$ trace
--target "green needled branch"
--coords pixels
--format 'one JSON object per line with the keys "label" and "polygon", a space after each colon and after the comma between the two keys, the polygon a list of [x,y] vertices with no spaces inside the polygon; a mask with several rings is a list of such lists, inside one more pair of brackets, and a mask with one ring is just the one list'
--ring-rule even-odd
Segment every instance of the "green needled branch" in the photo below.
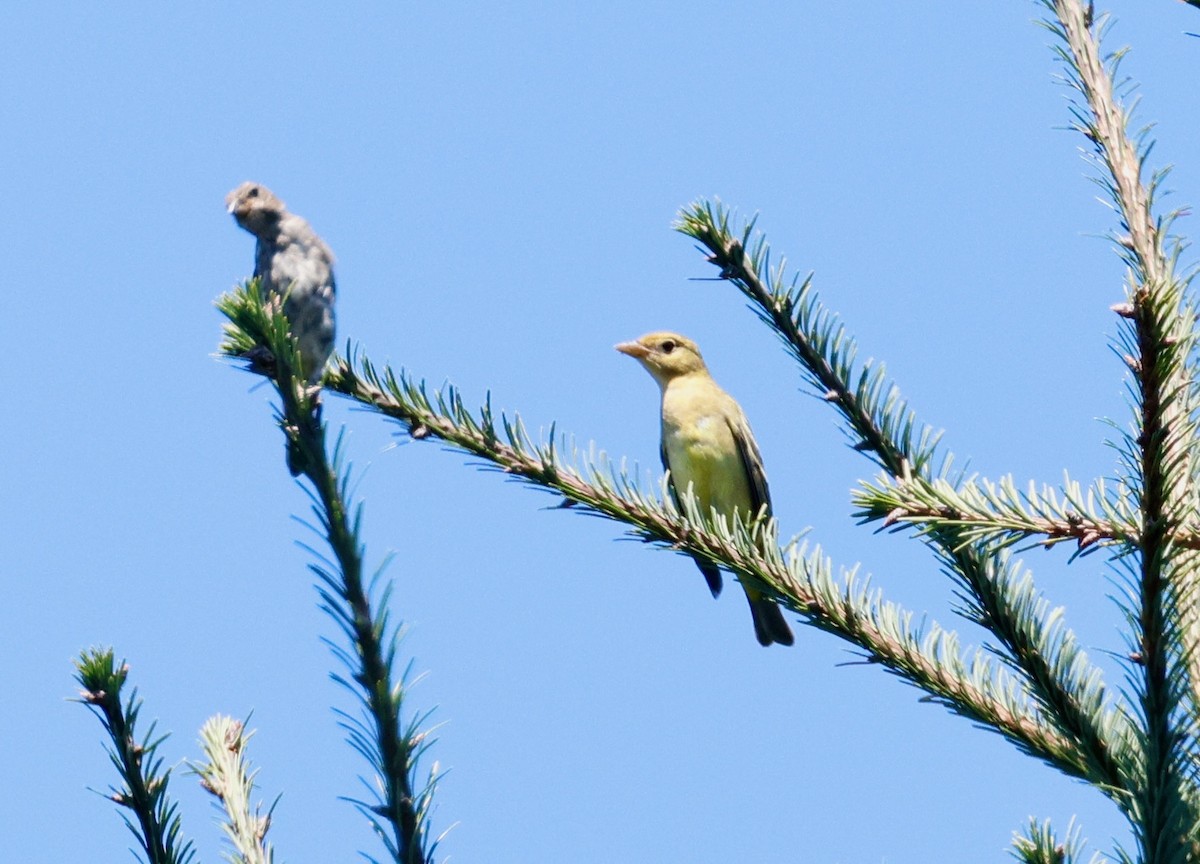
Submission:
{"label": "green needled branch", "polygon": [[[914,478],[903,483],[882,475],[873,482],[862,481],[851,497],[863,522],[882,520],[883,529],[899,524],[911,526],[924,534],[943,529],[958,529],[967,543],[988,542],[1006,546],[1024,540],[1048,547],[1069,541],[1077,543],[1080,554],[1119,542],[1128,543],[1137,540],[1139,515],[1126,499],[1110,496],[1102,481],[1085,494],[1079,485],[1067,479],[1060,493],[1046,486],[1039,490],[1032,484],[1021,492],[1009,476],[997,482],[971,479],[956,486],[941,479]],[[1182,535],[1174,539],[1178,545],[1200,548],[1199,535]]]}
{"label": "green needled branch", "polygon": [[[416,791],[415,773],[418,760],[430,743],[419,728],[424,716],[406,725],[401,719],[406,676],[395,669],[398,633],[390,624],[386,606],[388,591],[380,592],[380,610],[372,609],[369,585],[363,574],[363,550],[358,538],[362,515],[360,505],[350,517],[349,473],[341,474],[340,441],[331,461],[325,450],[325,430],[319,416],[318,391],[307,387],[300,373],[299,353],[278,300],[264,302],[255,280],[221,298],[216,305],[230,321],[220,350],[229,357],[249,357],[254,371],[269,371],[283,404],[277,419],[299,459],[293,460],[302,475],[311,482],[314,514],[332,553],[332,560],[319,556],[320,564],[309,565],[320,581],[318,587],[324,610],[333,618],[352,646],[346,649],[330,644],[336,656],[345,664],[348,674],[333,676],[362,702],[363,717],[342,716],[342,724],[353,747],[370,762],[377,775],[376,801],[351,800],[368,818],[396,864],[430,864],[438,840],[429,840],[427,824],[437,774],[433,773],[422,791]],[[264,370],[258,358],[265,347],[274,360]]]}
{"label": "green needled branch", "polygon": [[260,806],[252,803],[257,770],[251,771],[245,748],[254,732],[246,732],[243,723],[227,716],[216,715],[204,723],[200,735],[205,762],[192,764],[193,771],[199,776],[202,787],[218,800],[225,816],[221,824],[234,850],[228,857],[231,864],[274,864],[274,849],[266,840],[274,805],[264,815]]}
{"label": "green needled branch", "polygon": [[[1084,844],[1081,838],[1081,829],[1072,820],[1063,839],[1059,840],[1052,829],[1049,820],[1040,823],[1035,819],[1031,818],[1024,834],[1014,834],[1012,856],[1024,864],[1078,864],[1081,860]],[[1089,860],[1094,864],[1106,860],[1097,854]]]}
{"label": "green needled branch", "polygon": [[1114,238],[1128,269],[1128,304],[1121,312],[1126,323],[1122,336],[1135,404],[1135,428],[1125,444],[1126,470],[1140,510],[1140,532],[1133,545],[1139,555],[1126,564],[1135,585],[1136,604],[1129,612],[1135,631],[1138,666],[1134,673],[1142,725],[1140,771],[1133,784],[1132,821],[1145,863],[1189,862],[1200,816],[1193,783],[1195,704],[1190,702],[1188,657],[1195,652],[1185,639],[1187,617],[1194,616],[1194,554],[1180,549],[1173,542],[1195,509],[1191,481],[1196,441],[1193,371],[1188,367],[1195,348],[1195,313],[1184,297],[1184,284],[1173,273],[1180,245],[1169,255],[1166,250],[1173,214],[1159,220],[1153,213],[1154,195],[1166,172],[1157,172],[1147,185],[1142,180],[1147,149],[1128,137],[1129,115],[1115,97],[1114,73],[1124,52],[1102,57],[1097,33],[1104,28],[1077,0],[1044,0],[1058,21],[1049,28],[1062,39],[1057,52],[1065,65],[1067,81],[1082,97],[1074,110],[1075,126],[1093,146],[1094,161],[1103,169],[1097,181],[1107,191],[1119,215],[1122,233]]}
{"label": "green needled branch", "polygon": [[[955,486],[942,479],[928,481],[918,478],[902,483],[884,476],[872,482],[862,481],[851,497],[863,522],[881,521],[883,530],[898,525],[912,527],[923,534],[940,527],[960,529],[967,540],[994,542],[1004,546],[1024,540],[1049,548],[1064,542],[1076,542],[1079,555],[1115,545],[1136,546],[1141,535],[1140,514],[1125,488],[1111,494],[1102,480],[1085,493],[1076,482],[1068,480],[1059,492],[1049,487],[1036,488],[1032,482],[1024,492],[1018,489],[1010,476],[997,482],[984,479],[972,479]],[[1169,539],[1174,549],[1200,551],[1200,532],[1191,527],[1175,530]]]}
{"label": "green needled branch", "polygon": [[113,649],[88,649],[75,661],[76,678],[82,689],[78,701],[88,706],[101,721],[110,739],[108,751],[111,762],[121,776],[122,785],[112,789],[110,799],[133,814],[122,813],[123,821],[138,840],[148,864],[188,864],[194,857],[192,843],[181,838],[181,825],[176,805],[166,796],[170,772],[156,753],[165,736],[154,738],[154,724],[139,741],[136,728],[141,706],[135,689],[122,703],[122,692],[128,676],[128,665],[115,663]]}
{"label": "green needled branch", "polygon": [[707,260],[719,269],[720,278],[730,281],[751,301],[753,310],[781,339],[814,390],[840,413],[847,424],[853,448],[867,455],[892,476],[903,477],[930,472],[940,434],[920,423],[894,384],[888,382],[882,365],[867,363],[856,371],[857,346],[838,317],[820,302],[810,277],[785,283],[786,260],[771,268],[769,248],[763,235],[755,235],[756,220],[750,220],[739,238],[729,230],[730,213],[718,202],[697,201],[682,210],[675,224],[676,230],[696,240],[709,254]]}
{"label": "green needled branch", "polygon": [[[914,615],[883,599],[852,571],[835,580],[832,567],[817,548],[810,551],[790,546],[780,551],[774,542],[774,523],[729,524],[719,520],[708,528],[689,497],[681,510],[668,501],[644,495],[625,474],[585,462],[581,470],[564,464],[554,443],[535,445],[518,418],[496,417],[489,404],[474,415],[452,387],[431,396],[422,384],[386,368],[380,373],[365,359],[356,363],[338,358],[324,381],[327,391],[339,392],[403,424],[414,438],[440,440],[498,467],[505,473],[562,495],[569,505],[627,524],[643,539],[708,559],[746,574],[811,623],[859,646],[868,659],[920,687],[952,710],[995,729],[1021,747],[1073,776],[1086,778],[1105,786],[1107,779],[1095,771],[1090,759],[1033,705],[1023,687],[984,651],[964,656],[955,635],[932,624],[923,631],[913,625]],[[1103,732],[1113,734],[1109,727],[1123,718],[1110,713]],[[764,530],[772,538],[765,551],[757,538]]]}
{"label": "green needled branch", "polygon": [[[730,230],[730,213],[720,205],[701,201],[682,210],[675,228],[699,242],[713,265],[751,301],[752,309],[783,341],[813,388],[844,417],[855,449],[867,455],[898,481],[915,476],[926,480],[948,473],[948,459],[933,473],[939,436],[920,421],[878,365],[856,363],[857,346],[836,314],[820,303],[810,279],[785,281],[785,263],[772,268],[769,247],[752,220],[738,237]],[[926,536],[950,573],[961,581],[972,603],[963,613],[995,635],[1006,658],[1026,677],[1030,691],[1043,707],[1045,715],[1090,760],[1089,774],[1112,788],[1124,788],[1124,754],[1112,750],[1123,746],[1128,734],[1107,735],[1113,724],[1124,725],[1127,719],[1106,709],[1110,702],[1098,671],[1077,651],[1074,635],[1058,626],[1051,628],[1030,617],[1029,610],[1042,604],[1028,579],[1017,573],[1013,562],[996,558],[999,547],[978,544],[961,529],[948,527],[932,529]]]}

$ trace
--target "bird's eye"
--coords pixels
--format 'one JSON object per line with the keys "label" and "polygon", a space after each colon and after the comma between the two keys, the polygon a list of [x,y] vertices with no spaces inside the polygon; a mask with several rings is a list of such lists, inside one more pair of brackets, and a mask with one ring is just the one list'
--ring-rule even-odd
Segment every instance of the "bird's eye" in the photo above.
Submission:
{"label": "bird's eye", "polygon": [[673,352],[677,346],[675,341],[671,340],[665,340],[661,345],[661,349],[665,354],[669,354]]}
{"label": "bird's eye", "polygon": [[259,196],[259,187],[253,186],[246,193],[247,197],[253,198]]}

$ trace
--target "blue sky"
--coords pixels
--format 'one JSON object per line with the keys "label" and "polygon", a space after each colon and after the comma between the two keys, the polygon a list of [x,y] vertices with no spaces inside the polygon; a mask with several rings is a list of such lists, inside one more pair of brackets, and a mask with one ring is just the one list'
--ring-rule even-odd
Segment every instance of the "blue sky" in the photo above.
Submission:
{"label": "blue sky", "polygon": [[[1046,481],[1113,475],[1105,416],[1126,423],[1120,363],[1109,350],[1123,271],[1101,235],[1113,225],[1081,160],[1036,4],[742,4],[600,4],[242,4],[6,7],[0,32],[0,199],[8,251],[9,418],[0,428],[7,492],[0,569],[6,579],[0,736],[9,780],[0,791],[11,861],[122,860],[130,837],[100,791],[112,781],[96,721],[72,703],[71,659],[86,645],[114,645],[164,732],[167,762],[195,758],[198,726],[212,713],[252,714],[263,797],[283,793],[271,831],[283,861],[332,860],[378,849],[362,819],[336,796],[358,794],[358,763],[330,711],[348,702],[327,676],[334,625],[318,612],[301,540],[308,499],[288,477],[266,390],[213,357],[221,322],[210,301],[252,270],[252,241],[223,213],[223,194],[246,178],[266,183],[323,235],[338,256],[339,337],[436,385],[453,381],[469,402],[518,411],[533,431],[553,423],[657,480],[657,388],[613,343],[666,327],[696,338],[718,380],[742,402],[759,437],[784,535],[809,527],[839,565],[861,564],[888,597],[955,626],[951,585],[917,543],[853,527],[848,492],[872,467],[846,446],[827,407],[803,392],[798,371],[728,287],[669,225],[681,204],[712,195],[752,215],[798,272],[814,271],[821,294],[959,457],[982,475]],[[326,416],[346,428],[373,561],[393,550],[394,613],[409,623],[406,650],[423,676],[410,692],[413,710],[434,710],[443,780],[433,824],[454,861],[852,861],[1003,860],[1011,833],[1032,815],[1065,825],[1077,813],[1095,849],[1128,837],[1116,812],[1097,793],[1030,760],[875,668],[855,666],[845,643],[800,626],[794,649],[759,649],[738,591],[713,603],[689,560],[622,541],[620,526],[545,508],[554,503],[431,443],[402,443],[395,428],[333,399]],[[1200,200],[1194,87],[1200,15],[1178,3],[1119,2],[1111,46],[1134,45],[1124,70],[1142,83],[1141,119],[1158,121],[1155,164],[1178,161],[1171,204]],[[1112,579],[1098,555],[1066,569],[1066,551],[1030,557],[1038,582],[1119,687],[1121,640]],[[218,833],[204,795],[182,771],[174,788],[204,861],[218,861]]]}

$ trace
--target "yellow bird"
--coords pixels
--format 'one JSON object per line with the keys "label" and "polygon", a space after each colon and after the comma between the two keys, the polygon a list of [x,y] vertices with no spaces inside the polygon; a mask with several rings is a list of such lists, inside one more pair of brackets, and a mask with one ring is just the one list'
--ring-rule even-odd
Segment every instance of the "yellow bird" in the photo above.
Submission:
{"label": "yellow bird", "polygon": [[[669,470],[670,488],[677,502],[690,486],[701,512],[707,516],[712,510],[728,519],[738,512],[742,521],[771,514],[770,496],[761,456],[746,417],[737,402],[714,382],[695,343],[679,334],[658,331],[615,346],[616,350],[638,360],[661,387],[661,453],[664,469]],[[794,637],[778,606],[744,583],[759,644],[793,645]],[[721,591],[723,581],[718,567],[699,557],[695,560],[715,598]]]}

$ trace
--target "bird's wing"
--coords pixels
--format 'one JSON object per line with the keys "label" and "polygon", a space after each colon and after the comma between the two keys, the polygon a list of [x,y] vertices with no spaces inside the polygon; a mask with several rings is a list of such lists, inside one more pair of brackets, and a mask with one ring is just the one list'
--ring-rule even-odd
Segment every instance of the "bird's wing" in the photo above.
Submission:
{"label": "bird's wing", "polygon": [[767,480],[760,451],[744,414],[738,409],[733,417],[726,417],[731,433],[737,446],[740,458],[747,477],[751,495],[751,505],[752,511],[748,516],[751,520],[761,515],[769,518],[772,514],[772,508]]}
{"label": "bird's wing", "polygon": [[272,290],[271,275],[271,262],[274,244],[257,237],[256,243],[254,276],[262,279],[262,291],[264,296]]}
{"label": "bird's wing", "polygon": [[670,466],[664,437],[660,442],[660,456],[663,469],[668,475],[668,489],[673,501],[677,507],[681,507],[681,503],[676,485],[674,474],[670,469]]}

